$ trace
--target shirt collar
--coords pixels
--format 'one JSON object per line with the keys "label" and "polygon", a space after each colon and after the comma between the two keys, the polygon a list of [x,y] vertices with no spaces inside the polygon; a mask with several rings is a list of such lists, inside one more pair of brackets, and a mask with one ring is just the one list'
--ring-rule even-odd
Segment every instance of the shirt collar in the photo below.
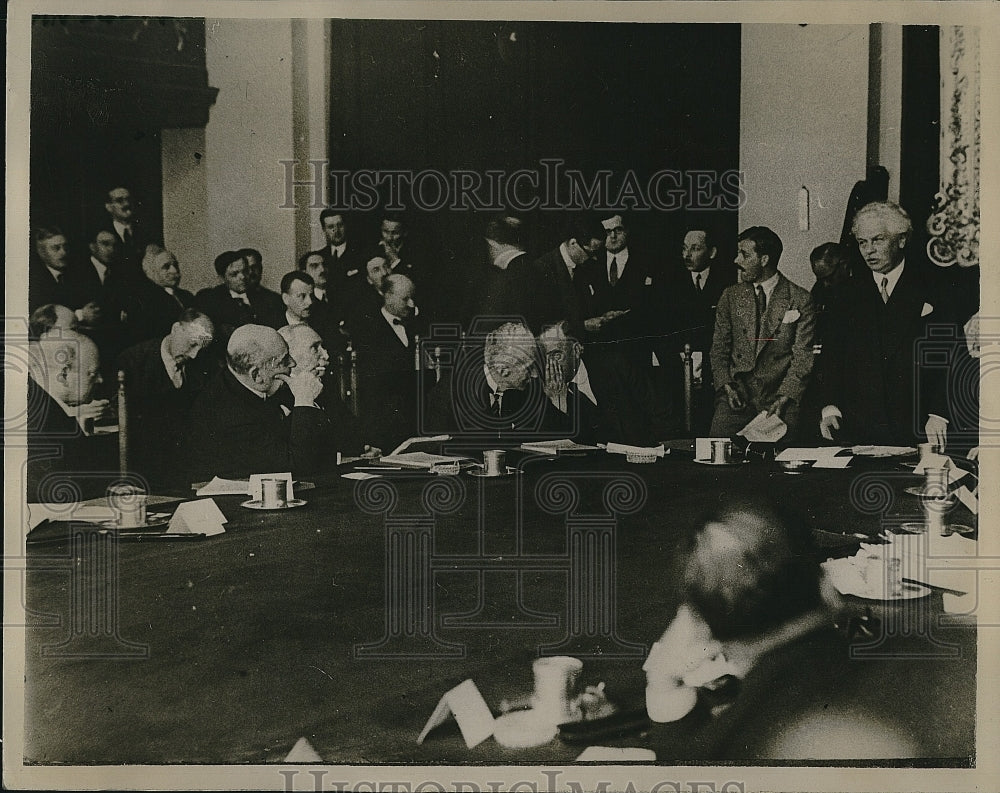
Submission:
{"label": "shirt collar", "polygon": [[124,223],[117,220],[113,220],[113,225],[118,234],[119,237],[124,237],[124,231],[127,229],[131,229],[131,223]]}
{"label": "shirt collar", "polygon": [[613,257],[620,268],[623,268],[629,259],[629,250],[627,247],[614,254],[607,251],[607,257],[606,259],[607,265],[609,268]]}
{"label": "shirt collar", "polygon": [[380,310],[382,315],[388,323],[392,326],[403,323],[403,320],[401,318],[397,317],[390,312],[383,306]]}
{"label": "shirt collar", "polygon": [[108,266],[101,262],[95,257],[91,255],[90,260],[102,283],[104,282],[108,270]]}
{"label": "shirt collar", "polygon": [[779,274],[777,271],[773,276],[758,284],[754,285],[754,287],[759,286],[763,289],[768,303],[770,303],[770,299],[774,289],[778,282],[779,278]]}
{"label": "shirt collar", "polygon": [[492,393],[497,393],[498,385],[492,376],[488,367],[484,363],[483,370],[488,385]]}
{"label": "shirt collar", "polygon": [[227,366],[228,371],[231,373],[236,381],[249,392],[262,401],[267,399],[267,395],[253,388],[246,383],[233,371],[231,367]]}
{"label": "shirt collar", "polygon": [[506,270],[512,260],[525,252],[517,247],[511,246],[510,248],[497,252],[493,258],[493,265],[502,270]]}
{"label": "shirt collar", "polygon": [[52,274],[54,280],[58,281],[65,273],[57,270],[46,265],[46,269]]}
{"label": "shirt collar", "polygon": [[588,398],[595,406],[598,404],[596,396],[589,381],[589,374],[585,365],[584,361],[580,360],[577,371],[571,381],[577,386],[578,391]]}
{"label": "shirt collar", "polygon": [[872,275],[877,288],[881,290],[883,278],[889,279],[885,288],[890,297],[903,272],[905,265],[905,259],[891,271],[887,273],[877,273],[872,271]]}
{"label": "shirt collar", "polygon": [[245,293],[237,293],[230,289],[229,293],[232,298],[248,304],[249,304],[249,296]]}
{"label": "shirt collar", "polygon": [[573,261],[569,255],[567,242],[560,243],[559,251],[570,275],[572,276],[577,266]]}
{"label": "shirt collar", "polygon": [[700,276],[700,283],[703,288],[708,279],[711,268],[711,266],[709,266],[698,272],[689,272],[693,284],[695,281],[696,277]]}
{"label": "shirt collar", "polygon": [[175,371],[179,369],[173,357],[169,351],[169,335],[163,338],[161,342],[160,349],[161,359],[165,367],[168,374],[172,378]]}

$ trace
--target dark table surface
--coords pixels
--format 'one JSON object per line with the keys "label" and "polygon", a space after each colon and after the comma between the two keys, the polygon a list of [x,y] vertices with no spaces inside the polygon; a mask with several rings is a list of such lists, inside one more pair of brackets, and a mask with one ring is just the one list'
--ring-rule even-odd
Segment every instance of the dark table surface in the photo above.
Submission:
{"label": "dark table surface", "polygon": [[[583,683],[605,682],[609,698],[625,710],[644,706],[643,659],[676,611],[675,571],[679,548],[718,497],[746,489],[769,493],[820,532],[874,534],[887,524],[920,517],[917,500],[901,492],[917,479],[893,462],[790,476],[765,463],[726,468],[696,465],[676,453],[652,465],[630,465],[617,456],[547,458],[524,454],[519,475],[493,480],[402,472],[358,483],[333,474],[318,477],[302,508],[277,513],[241,508],[242,496],[215,498],[228,520],[225,534],[201,540],[114,542],[84,530],[75,541],[29,549],[27,586],[25,762],[85,764],[280,763],[301,736],[308,740],[326,763],[527,764],[570,762],[584,747],[555,741],[531,750],[504,749],[491,739],[467,750],[453,719],[431,733],[421,746],[414,741],[444,691],[471,677],[492,709],[531,691],[531,662],[540,654],[572,654],[584,660]],[[958,658],[924,662],[901,655],[887,665],[881,679],[926,693],[926,718],[909,712],[915,728],[939,731],[938,757],[967,759],[974,753],[975,629],[970,627],[934,628],[961,651]],[[824,555],[854,552],[850,540],[819,533]],[[907,605],[854,601],[858,614],[891,615]],[[924,600],[922,620],[934,620],[941,610],[939,594]],[[664,763],[684,760],[684,736],[674,731],[672,755]],[[639,734],[601,744],[644,746],[650,736]],[[593,594],[608,608],[572,607]],[[938,711],[948,713],[944,727],[929,722]],[[401,605],[400,592],[418,593]]]}

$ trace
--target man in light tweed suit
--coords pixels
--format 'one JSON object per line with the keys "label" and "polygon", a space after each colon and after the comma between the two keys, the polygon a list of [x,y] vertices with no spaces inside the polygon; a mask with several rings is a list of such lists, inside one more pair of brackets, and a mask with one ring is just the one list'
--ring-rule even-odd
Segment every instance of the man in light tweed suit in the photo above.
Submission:
{"label": "man in light tweed suit", "polygon": [[731,437],[762,411],[780,416],[792,432],[798,420],[799,407],[813,364],[813,340],[815,325],[815,310],[809,292],[788,280],[776,269],[783,247],[780,239],[770,228],[750,227],[740,234],[735,262],[740,272],[740,282],[725,289],[718,303],[711,354],[716,400],[711,430],[713,436]]}

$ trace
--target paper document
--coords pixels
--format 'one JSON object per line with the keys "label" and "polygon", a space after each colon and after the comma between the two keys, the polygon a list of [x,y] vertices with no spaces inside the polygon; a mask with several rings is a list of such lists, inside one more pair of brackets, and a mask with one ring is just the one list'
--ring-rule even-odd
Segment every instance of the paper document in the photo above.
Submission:
{"label": "paper document", "polygon": [[[822,460],[832,458],[841,452],[845,451],[847,447],[833,446],[827,447],[790,447],[783,450],[775,456],[775,460],[779,462],[783,461],[804,460]],[[844,459],[849,459],[849,456]]]}
{"label": "paper document", "polygon": [[576,758],[576,762],[655,762],[656,756],[652,750],[639,748],[627,748],[599,746],[589,746]]}
{"label": "paper document", "polygon": [[520,449],[527,451],[548,454],[579,451],[598,450],[600,447],[592,445],[580,444],[568,439],[562,439],[558,440],[552,440],[532,442],[528,442],[521,444]]}
{"label": "paper document", "polygon": [[662,444],[656,447],[641,447],[617,443],[609,442],[606,448],[607,453],[622,454],[654,454],[658,457],[662,457],[668,453]]}
{"label": "paper document", "polygon": [[364,480],[374,478],[380,478],[379,474],[370,473],[362,471],[354,471],[342,474],[341,478],[352,480]]}
{"label": "paper document", "polygon": [[813,468],[830,469],[846,469],[850,464],[853,459],[852,455],[843,457],[830,457],[817,459],[814,463]]}
{"label": "paper document", "polygon": [[384,455],[380,459],[380,464],[398,465],[416,469],[429,469],[433,464],[459,462],[467,458],[433,454],[422,452],[408,452],[408,453]]}
{"label": "paper document", "polygon": [[752,442],[764,442],[771,443],[781,439],[787,432],[787,426],[779,416],[762,411],[736,434],[743,437]]}
{"label": "paper document", "polygon": [[231,480],[218,477],[214,477],[211,481],[196,490],[196,495],[201,496],[230,495],[247,495],[249,486],[248,480]]}
{"label": "paper document", "polygon": [[390,455],[395,455],[403,452],[412,445],[419,443],[443,442],[451,440],[451,436],[446,434],[433,436],[422,436],[412,437],[406,440],[394,449]]}
{"label": "paper document", "polygon": [[471,679],[467,679],[457,686],[445,693],[431,715],[417,739],[418,744],[422,743],[430,731],[446,721],[449,715],[454,715],[468,748],[472,748],[493,734],[495,723],[494,717],[475,684]]}

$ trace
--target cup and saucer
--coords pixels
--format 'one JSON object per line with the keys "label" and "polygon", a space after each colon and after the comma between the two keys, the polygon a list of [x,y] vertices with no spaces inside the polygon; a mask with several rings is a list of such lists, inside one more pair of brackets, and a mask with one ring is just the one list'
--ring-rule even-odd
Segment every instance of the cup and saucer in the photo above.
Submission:
{"label": "cup and saucer", "polygon": [[484,462],[469,469],[469,474],[474,477],[481,478],[501,478],[515,475],[519,473],[519,469],[505,465],[505,450],[487,450],[483,452]]}
{"label": "cup and saucer", "polygon": [[719,466],[724,467],[744,465],[748,460],[734,458],[732,441],[728,439],[712,438],[714,439],[697,439],[696,444],[696,454],[693,462],[702,465]]}

